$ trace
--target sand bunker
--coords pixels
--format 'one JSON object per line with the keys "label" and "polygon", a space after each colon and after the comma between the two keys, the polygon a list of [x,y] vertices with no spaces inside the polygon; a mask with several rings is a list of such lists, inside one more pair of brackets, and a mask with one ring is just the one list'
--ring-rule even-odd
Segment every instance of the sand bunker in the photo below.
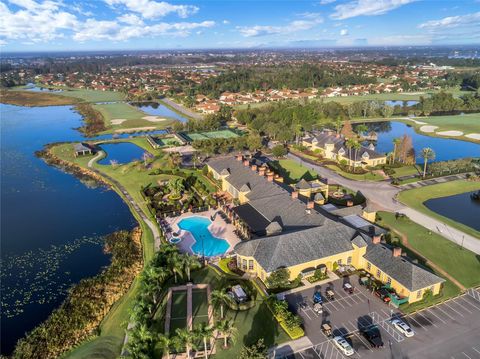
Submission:
{"label": "sand bunker", "polygon": [[465,135],[465,137],[476,140],[479,140],[480,142],[480,134],[478,133],[473,133]]}
{"label": "sand bunker", "polygon": [[162,118],[157,116],[145,116],[141,118],[150,122],[160,122],[167,121],[167,119],[166,118]]}
{"label": "sand bunker", "polygon": [[119,125],[126,121],[126,119],[112,119],[111,122],[112,125]]}
{"label": "sand bunker", "polygon": [[436,131],[434,130],[438,128],[438,126],[426,125],[425,125],[420,127],[420,131],[430,133],[432,133]]}
{"label": "sand bunker", "polygon": [[411,121],[419,125],[423,125],[427,124],[426,122],[418,121],[411,118],[402,118],[405,120]]}
{"label": "sand bunker", "polygon": [[140,132],[151,131],[156,129],[156,127],[136,127],[138,128],[134,128],[120,129],[114,131],[117,133],[125,133],[136,132]]}
{"label": "sand bunker", "polygon": [[443,136],[462,136],[464,132],[460,131],[451,130],[449,131],[436,132],[436,134]]}

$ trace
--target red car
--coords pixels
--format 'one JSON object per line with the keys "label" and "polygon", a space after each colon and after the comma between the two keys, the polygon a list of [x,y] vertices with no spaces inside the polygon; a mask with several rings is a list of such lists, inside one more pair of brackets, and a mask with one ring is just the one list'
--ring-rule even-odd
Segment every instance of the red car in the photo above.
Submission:
{"label": "red car", "polygon": [[381,299],[386,303],[390,302],[391,299],[390,299],[388,290],[384,288],[381,288],[375,291],[375,295],[379,297]]}

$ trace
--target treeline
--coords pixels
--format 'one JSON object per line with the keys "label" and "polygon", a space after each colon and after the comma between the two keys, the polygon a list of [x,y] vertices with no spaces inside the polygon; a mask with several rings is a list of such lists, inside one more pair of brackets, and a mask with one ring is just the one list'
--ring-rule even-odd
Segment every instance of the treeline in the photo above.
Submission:
{"label": "treeline", "polygon": [[464,95],[456,99],[451,93],[440,92],[429,97],[421,97],[419,103],[416,107],[420,110],[423,115],[435,115],[454,114],[462,112],[480,112],[480,95],[477,93]]}
{"label": "treeline", "polygon": [[210,78],[198,85],[186,91],[187,95],[203,94],[212,98],[218,98],[222,92],[236,92],[262,90],[287,88],[291,89],[308,88],[323,88],[333,86],[343,86],[357,84],[363,84],[374,83],[377,79],[360,74],[342,72],[323,65],[301,64],[303,65],[287,65],[271,67],[244,68],[240,67],[228,71],[216,77]]}
{"label": "treeline", "polygon": [[192,146],[201,153],[207,156],[218,154],[226,154],[233,151],[243,151],[247,149],[253,152],[262,148],[263,144],[262,138],[257,134],[251,134],[247,136],[238,137],[234,138],[214,138],[210,139],[200,140],[193,141]]}
{"label": "treeline", "polygon": [[179,121],[175,122],[173,126],[173,129],[178,132],[185,131],[189,132],[192,131],[208,131],[217,130],[226,125],[226,123],[232,119],[232,109],[227,106],[222,106],[218,113],[214,114],[207,115],[200,119],[188,118],[187,122],[183,123]]}
{"label": "treeline", "polygon": [[80,103],[75,108],[76,110],[81,116],[82,114],[84,125],[78,129],[87,136],[89,137],[93,136],[102,131],[106,130],[104,119],[103,115],[98,111],[93,108],[89,103]]}
{"label": "treeline", "polygon": [[461,73],[457,72],[451,72],[446,75],[444,79],[448,86],[461,86],[462,90],[471,91],[477,91],[480,87],[480,72],[465,72]]}
{"label": "treeline", "polygon": [[70,289],[68,296],[61,306],[53,312],[47,320],[38,326],[24,338],[18,342],[12,357],[22,359],[44,359],[56,358],[94,334],[100,323],[109,311],[112,305],[126,293],[137,274],[141,271],[143,260],[141,248],[141,232],[138,228],[130,232],[121,230],[105,237],[105,251],[111,254],[111,265],[95,277],[84,279]]}

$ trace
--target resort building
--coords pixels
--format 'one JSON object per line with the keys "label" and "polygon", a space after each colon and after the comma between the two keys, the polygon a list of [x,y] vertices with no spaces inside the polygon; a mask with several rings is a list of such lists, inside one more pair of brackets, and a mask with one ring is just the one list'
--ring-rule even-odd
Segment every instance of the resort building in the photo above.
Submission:
{"label": "resort building", "polygon": [[91,148],[87,145],[83,143],[76,143],[74,146],[74,156],[77,157],[87,155],[91,155],[93,152]]}
{"label": "resort building", "polygon": [[346,140],[343,136],[324,131],[314,135],[307,135],[302,140],[302,145],[313,151],[319,150],[324,158],[333,160],[339,163],[343,161],[349,166],[360,167],[372,167],[386,163],[386,155],[376,152],[372,146],[361,146],[359,150],[349,149],[346,145]]}
{"label": "resort building", "polygon": [[[425,292],[430,289],[434,296],[439,293],[444,280],[415,263],[402,254],[400,248],[395,248],[381,242],[384,230],[365,219],[374,217],[374,210],[368,206],[364,208],[350,208],[345,212],[331,205],[319,206],[313,198],[322,191],[315,190],[310,192],[304,182],[289,187],[275,180],[275,174],[255,158],[247,159],[240,155],[214,158],[207,162],[209,173],[220,182],[222,190],[228,192],[234,200],[234,205],[224,207],[236,226],[250,239],[238,243],[234,249],[238,267],[252,276],[260,278],[265,283],[269,275],[281,268],[288,268],[291,281],[299,276],[306,277],[313,275],[316,269],[326,268],[331,271],[337,266],[350,265],[358,269],[363,269],[370,273],[372,277],[393,288],[401,296],[407,298],[409,303],[422,299]],[[306,196],[298,195],[302,189]]]}

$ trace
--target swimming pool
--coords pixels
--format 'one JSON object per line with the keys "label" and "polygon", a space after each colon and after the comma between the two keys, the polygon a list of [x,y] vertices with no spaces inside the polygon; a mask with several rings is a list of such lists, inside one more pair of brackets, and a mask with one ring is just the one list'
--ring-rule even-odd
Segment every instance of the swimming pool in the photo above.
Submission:
{"label": "swimming pool", "polygon": [[209,256],[216,256],[224,254],[229,249],[229,244],[226,240],[219,238],[213,236],[207,227],[212,223],[208,218],[196,216],[192,216],[182,219],[178,224],[178,228],[188,231],[193,235],[195,242],[192,247],[192,250],[195,254]]}

